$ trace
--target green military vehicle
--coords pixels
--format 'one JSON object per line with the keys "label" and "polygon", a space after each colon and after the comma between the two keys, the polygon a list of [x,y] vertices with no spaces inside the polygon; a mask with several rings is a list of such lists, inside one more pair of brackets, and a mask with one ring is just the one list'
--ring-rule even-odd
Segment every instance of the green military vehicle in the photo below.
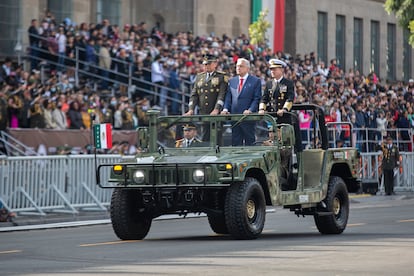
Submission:
{"label": "green military vehicle", "polygon": [[[119,238],[125,240],[145,238],[150,229],[152,221],[156,217],[167,214],[176,214],[185,216],[189,213],[206,213],[212,231],[221,234],[228,234],[238,239],[254,239],[260,235],[264,227],[267,206],[282,206],[299,216],[312,215],[320,234],[340,234],[346,229],[349,212],[349,201],[348,192],[358,192],[360,185],[359,174],[359,154],[355,148],[328,148],[328,131],[322,111],[317,105],[294,105],[293,112],[300,110],[307,110],[313,114],[312,143],[302,151],[295,150],[295,137],[294,128],[289,124],[278,124],[277,119],[270,114],[232,115],[159,116],[159,111],[148,111],[150,126],[137,129],[140,153],[117,164],[100,164],[97,169],[97,182],[102,188],[114,188],[111,200],[110,213],[113,229]],[[254,133],[255,141],[252,145],[233,145],[232,129],[241,125]],[[187,148],[182,142],[189,125],[193,126],[197,142]],[[104,175],[109,177],[103,184]],[[291,117],[297,120],[294,112]]]}

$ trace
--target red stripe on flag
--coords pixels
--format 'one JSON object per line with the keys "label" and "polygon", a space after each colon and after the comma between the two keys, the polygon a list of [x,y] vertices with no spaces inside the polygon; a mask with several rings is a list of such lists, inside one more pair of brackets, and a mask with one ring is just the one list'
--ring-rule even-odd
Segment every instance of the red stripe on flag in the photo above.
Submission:
{"label": "red stripe on flag", "polygon": [[110,149],[112,148],[112,128],[111,124],[105,124],[106,130],[107,144],[107,148]]}
{"label": "red stripe on flag", "polygon": [[274,52],[280,51],[284,52],[284,48],[285,26],[285,0],[275,0],[275,4],[274,22],[274,25],[273,48]]}

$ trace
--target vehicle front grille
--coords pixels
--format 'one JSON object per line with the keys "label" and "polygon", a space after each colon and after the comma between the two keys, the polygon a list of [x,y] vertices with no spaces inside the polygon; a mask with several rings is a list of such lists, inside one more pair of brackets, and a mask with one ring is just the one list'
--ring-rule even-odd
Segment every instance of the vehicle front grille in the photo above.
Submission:
{"label": "vehicle front grille", "polygon": [[187,184],[191,183],[190,168],[170,168],[172,167],[167,168],[153,167],[149,172],[149,184],[155,185],[160,184],[169,185],[167,184],[174,185],[178,185]]}

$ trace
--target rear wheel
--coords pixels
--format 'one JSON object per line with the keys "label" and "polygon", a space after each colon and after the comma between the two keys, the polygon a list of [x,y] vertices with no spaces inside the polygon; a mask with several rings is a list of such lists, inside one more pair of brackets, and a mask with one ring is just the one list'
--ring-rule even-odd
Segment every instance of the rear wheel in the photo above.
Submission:
{"label": "rear wheel", "polygon": [[334,176],[329,179],[327,197],[323,201],[318,209],[319,214],[314,215],[315,224],[320,233],[325,234],[340,234],[346,229],[349,213],[349,200],[347,188],[342,178]]}
{"label": "rear wheel", "polygon": [[140,196],[138,191],[115,188],[112,195],[111,202],[111,216],[112,226],[116,235],[123,240],[142,240],[147,234],[151,226],[152,218],[150,215],[141,204]]}
{"label": "rear wheel", "polygon": [[249,177],[244,180],[244,182],[231,185],[227,193],[225,204],[225,218],[227,227],[230,234],[234,237],[240,239],[255,239],[260,235],[264,227],[266,210],[266,204],[263,190],[257,179]]}

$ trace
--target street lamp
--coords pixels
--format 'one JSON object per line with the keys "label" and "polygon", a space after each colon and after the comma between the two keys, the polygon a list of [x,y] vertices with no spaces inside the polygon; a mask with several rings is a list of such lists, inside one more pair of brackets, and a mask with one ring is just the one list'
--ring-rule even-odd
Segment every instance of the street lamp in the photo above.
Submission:
{"label": "street lamp", "polygon": [[21,64],[21,60],[22,48],[23,48],[21,42],[18,41],[15,46],[14,49],[14,50],[16,53],[18,57],[18,62],[19,66]]}
{"label": "street lamp", "polygon": [[23,48],[22,41],[22,33],[25,31],[21,28],[17,30],[17,40],[16,44],[14,48],[14,50],[16,53],[18,57],[18,63],[20,66],[21,62],[21,56]]}

